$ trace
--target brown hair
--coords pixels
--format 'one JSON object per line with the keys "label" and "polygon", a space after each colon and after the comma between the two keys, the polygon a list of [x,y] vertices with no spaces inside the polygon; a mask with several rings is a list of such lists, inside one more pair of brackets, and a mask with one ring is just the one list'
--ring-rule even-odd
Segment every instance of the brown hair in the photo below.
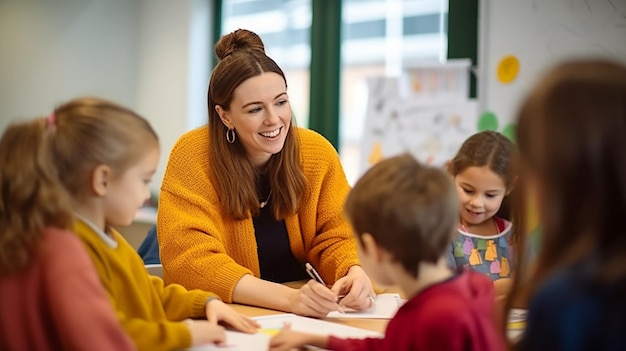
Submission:
{"label": "brown hair", "polygon": [[[226,139],[227,128],[222,122],[215,108],[217,104],[229,111],[235,89],[246,80],[266,72],[273,72],[280,75],[287,85],[284,73],[276,63],[265,54],[263,42],[257,34],[247,30],[240,29],[222,37],[214,48],[219,61],[212,74],[209,85],[208,96],[209,130],[209,155],[212,167],[210,171],[224,207],[225,214],[237,219],[245,219],[249,212],[252,216],[259,214],[259,199],[257,188],[260,170],[255,170],[247,157],[243,146],[237,137],[233,144],[229,144]],[[280,219],[297,212],[305,193],[307,182],[300,165],[300,150],[298,130],[292,118],[283,149],[278,153],[271,156],[266,169],[272,191],[272,207],[275,219]]]}
{"label": "brown hair", "polygon": [[565,62],[552,68],[535,87],[523,103],[518,115],[517,138],[520,150],[520,157],[524,177],[529,176],[537,182],[541,216],[541,249],[537,258],[535,274],[529,291],[533,291],[554,271],[581,260],[593,256],[597,261],[596,279],[601,282],[613,281],[626,278],[626,237],[616,224],[626,212],[626,66],[606,60],[581,60]]}
{"label": "brown hair", "polygon": [[54,135],[51,141],[51,150],[61,177],[62,183],[74,198],[79,198],[87,188],[91,171],[100,164],[105,164],[111,167],[114,176],[120,176],[140,159],[146,152],[158,146],[158,136],[146,120],[131,110],[111,102],[95,98],[82,98],[71,101],[60,106],[54,111],[55,121],[55,128]]}
{"label": "brown hair", "polygon": [[47,127],[43,118],[11,125],[4,132],[0,141],[0,213],[0,276],[5,276],[25,268],[32,260],[39,248],[42,238],[42,232],[45,227],[55,227],[66,229],[70,227],[73,219],[69,197],[60,185],[57,172],[50,156],[49,139],[54,131]]}
{"label": "brown hair", "polygon": [[421,262],[436,263],[447,251],[454,235],[459,213],[459,203],[455,187],[449,176],[442,170],[420,164],[415,158],[407,153],[380,161],[364,174],[358,181],[348,195],[345,205],[345,211],[360,241],[363,233],[370,233],[377,243],[391,253],[397,261],[401,263],[406,270],[417,278],[419,274],[419,266]]}
{"label": "brown hair", "polygon": [[[455,156],[448,165],[448,170],[453,177],[461,173],[466,169],[470,167],[482,167],[486,166],[493,172],[501,177],[505,184],[507,191],[512,190],[516,173],[513,166],[515,148],[512,142],[503,135],[494,131],[482,131],[471,136],[464,142]],[[497,215],[510,221],[512,216],[512,208],[509,194],[505,196]]]}

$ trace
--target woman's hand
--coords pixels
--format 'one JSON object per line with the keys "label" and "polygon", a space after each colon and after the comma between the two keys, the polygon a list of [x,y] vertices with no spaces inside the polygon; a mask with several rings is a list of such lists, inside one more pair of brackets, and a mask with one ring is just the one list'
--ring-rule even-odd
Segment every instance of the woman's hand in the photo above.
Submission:
{"label": "woman's hand", "polygon": [[294,291],[290,298],[290,312],[300,315],[316,317],[323,317],[332,311],[342,311],[342,307],[337,303],[338,299],[338,295],[327,287],[313,280],[310,280],[299,289]]}
{"label": "woman's hand", "polygon": [[338,280],[336,282],[331,289],[336,295],[345,295],[338,304],[356,310],[367,310],[374,307],[374,298],[376,295],[373,289],[372,284],[368,276],[360,266],[352,266],[346,275]]}
{"label": "woman's hand", "polygon": [[224,328],[216,324],[211,323],[207,321],[197,320],[193,320],[189,319],[184,321],[184,322],[189,328],[192,340],[192,347],[197,346],[213,343],[218,344],[224,343],[226,340],[226,336]]}
{"label": "woman's hand", "polygon": [[260,326],[257,322],[235,311],[229,306],[218,299],[212,299],[206,304],[205,311],[208,322],[216,326],[220,322],[226,323],[231,327],[236,330],[247,333],[255,333]]}
{"label": "woman's hand", "polygon": [[299,348],[305,345],[309,345],[322,348],[326,348],[328,341],[328,337],[293,331],[291,327],[290,323],[286,323],[280,332],[270,340],[270,351],[288,351]]}

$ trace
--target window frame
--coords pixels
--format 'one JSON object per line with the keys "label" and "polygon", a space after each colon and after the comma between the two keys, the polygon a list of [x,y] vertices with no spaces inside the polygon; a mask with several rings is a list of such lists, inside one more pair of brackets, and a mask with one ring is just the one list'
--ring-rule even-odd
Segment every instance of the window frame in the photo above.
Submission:
{"label": "window frame", "polygon": [[[311,0],[312,11],[311,36],[311,47],[309,113],[309,128],[317,131],[328,139],[336,149],[340,150],[340,95],[341,53],[342,1]],[[478,18],[479,0],[449,0],[447,26],[448,44],[447,59],[464,58],[471,58],[473,67],[477,67],[478,35]],[[223,0],[212,0],[212,49],[221,36]],[[472,73],[470,85],[470,97],[476,98],[476,75]]]}

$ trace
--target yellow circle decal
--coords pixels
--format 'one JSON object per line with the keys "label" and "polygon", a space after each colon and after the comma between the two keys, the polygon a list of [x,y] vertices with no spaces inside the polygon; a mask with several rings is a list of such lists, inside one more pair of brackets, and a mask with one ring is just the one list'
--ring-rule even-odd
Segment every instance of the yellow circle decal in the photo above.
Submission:
{"label": "yellow circle decal", "polygon": [[519,61],[517,57],[512,55],[503,57],[497,67],[497,77],[500,82],[504,84],[510,83],[514,81],[519,73],[520,65]]}

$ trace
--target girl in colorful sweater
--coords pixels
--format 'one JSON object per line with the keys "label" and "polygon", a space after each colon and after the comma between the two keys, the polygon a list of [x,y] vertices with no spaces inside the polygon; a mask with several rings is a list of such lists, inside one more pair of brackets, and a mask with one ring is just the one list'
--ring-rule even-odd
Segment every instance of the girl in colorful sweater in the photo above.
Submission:
{"label": "girl in colorful sweater", "polygon": [[511,219],[510,195],[513,189],[515,174],[512,169],[514,146],[512,142],[503,135],[493,131],[485,131],[473,135],[464,142],[457,154],[448,164],[449,173],[453,176],[460,202],[461,210],[457,230],[458,234],[452,243],[449,256],[450,265],[454,268],[466,267],[484,274],[494,281],[510,277],[513,254],[512,244],[514,240]]}

